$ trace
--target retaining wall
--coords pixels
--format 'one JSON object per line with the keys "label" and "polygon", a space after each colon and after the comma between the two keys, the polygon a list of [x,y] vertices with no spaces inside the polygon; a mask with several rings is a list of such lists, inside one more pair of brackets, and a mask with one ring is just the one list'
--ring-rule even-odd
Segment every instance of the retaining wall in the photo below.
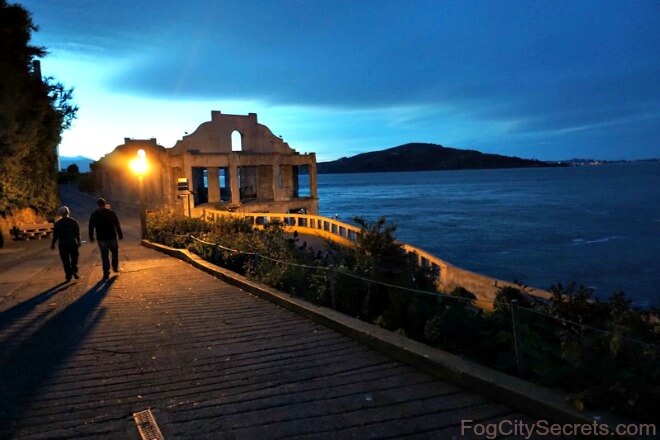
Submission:
{"label": "retaining wall", "polygon": [[[284,224],[285,230],[291,232],[296,231],[300,234],[315,235],[334,242],[344,246],[353,246],[361,229],[353,225],[334,219],[317,215],[280,213],[242,213],[212,210],[203,210],[201,216],[205,221],[214,222],[223,217],[230,216],[243,218],[257,228],[262,228],[270,222],[278,222]],[[485,310],[491,310],[498,288],[506,286],[519,287],[513,283],[497,279],[476,273],[457,267],[417,247],[402,242],[404,250],[415,256],[418,265],[429,268],[436,276],[436,282],[439,292],[448,293],[458,287],[463,287],[477,296],[476,305]],[[532,287],[528,289],[532,295],[546,299],[552,296],[549,292]]]}

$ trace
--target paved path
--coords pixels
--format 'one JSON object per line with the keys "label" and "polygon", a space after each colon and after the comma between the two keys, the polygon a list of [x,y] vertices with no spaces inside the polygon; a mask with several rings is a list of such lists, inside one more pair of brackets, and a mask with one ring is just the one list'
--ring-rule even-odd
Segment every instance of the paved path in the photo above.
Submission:
{"label": "paved path", "polygon": [[[167,438],[277,439],[284,438],[459,438],[461,418],[494,422],[504,418],[528,419],[505,407],[399,363],[344,336],[222,282],[178,260],[139,246],[136,219],[120,213],[128,234],[121,246],[120,274],[103,283],[97,248],[90,244],[82,245],[80,281],[66,284],[57,257],[48,249],[0,273],[0,285],[13,287],[11,293],[0,298],[0,437],[39,438],[138,438],[131,413],[151,407]],[[64,197],[84,226],[94,200],[69,191]],[[26,279],[25,270],[34,274]]]}

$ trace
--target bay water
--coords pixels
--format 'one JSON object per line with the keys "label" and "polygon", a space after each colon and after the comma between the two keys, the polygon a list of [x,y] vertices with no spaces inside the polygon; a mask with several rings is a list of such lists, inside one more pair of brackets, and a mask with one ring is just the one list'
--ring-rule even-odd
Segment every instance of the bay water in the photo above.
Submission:
{"label": "bay water", "polygon": [[554,283],[578,282],[594,289],[596,295],[604,298],[621,289],[641,307],[660,305],[660,161],[581,167],[345,174],[323,174],[318,176],[319,212],[326,216],[336,216],[349,223],[352,216],[362,216],[373,221],[382,215],[398,225],[397,238],[419,247],[459,267],[505,280],[519,280],[530,286],[547,289]]}

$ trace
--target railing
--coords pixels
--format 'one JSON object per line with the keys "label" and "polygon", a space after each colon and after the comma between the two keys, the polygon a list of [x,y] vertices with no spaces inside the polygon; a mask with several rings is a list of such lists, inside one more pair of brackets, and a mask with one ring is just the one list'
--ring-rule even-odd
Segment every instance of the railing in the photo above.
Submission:
{"label": "railing", "polygon": [[[269,223],[282,223],[286,231],[318,236],[344,246],[353,246],[360,231],[359,227],[334,219],[318,215],[287,213],[241,213],[217,210],[203,209],[202,219],[208,222],[214,222],[223,217],[240,217],[256,228],[263,228]],[[462,287],[474,293],[478,299],[487,303],[493,302],[499,288],[507,286],[520,287],[513,283],[481,275],[455,266],[420,248],[406,243],[402,243],[404,250],[415,258],[418,266],[428,268],[434,276],[438,290],[442,292],[449,292],[455,288]],[[529,293],[540,298],[546,299],[552,297],[549,292],[534,288],[528,288]]]}

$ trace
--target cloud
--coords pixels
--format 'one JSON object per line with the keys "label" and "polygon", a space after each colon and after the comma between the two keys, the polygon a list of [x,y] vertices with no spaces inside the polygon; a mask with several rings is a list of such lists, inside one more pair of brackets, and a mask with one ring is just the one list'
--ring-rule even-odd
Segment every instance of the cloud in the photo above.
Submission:
{"label": "cloud", "polygon": [[[100,76],[96,87],[106,94],[119,94],[149,101],[192,103],[258,101],[260,113],[275,109],[278,115],[303,109],[327,120],[321,124],[334,133],[325,136],[350,149],[382,146],[379,140],[424,140],[469,147],[500,145],[511,150],[526,148],[532,153],[543,152],[537,145],[595,145],[586,135],[610,145],[624,139],[634,139],[646,151],[657,150],[657,131],[650,126],[660,104],[660,11],[653,1],[628,2],[604,1],[570,3],[548,2],[383,1],[376,4],[342,0],[321,3],[301,0],[271,2],[197,1],[164,3],[144,0],[121,0],[117,2],[71,2],[24,2],[41,25],[43,42],[55,50],[65,50],[98,60],[98,67],[110,73]],[[296,114],[283,123],[282,131],[306,130],[308,134],[322,132],[304,115]],[[648,134],[643,140],[633,132]]]}

